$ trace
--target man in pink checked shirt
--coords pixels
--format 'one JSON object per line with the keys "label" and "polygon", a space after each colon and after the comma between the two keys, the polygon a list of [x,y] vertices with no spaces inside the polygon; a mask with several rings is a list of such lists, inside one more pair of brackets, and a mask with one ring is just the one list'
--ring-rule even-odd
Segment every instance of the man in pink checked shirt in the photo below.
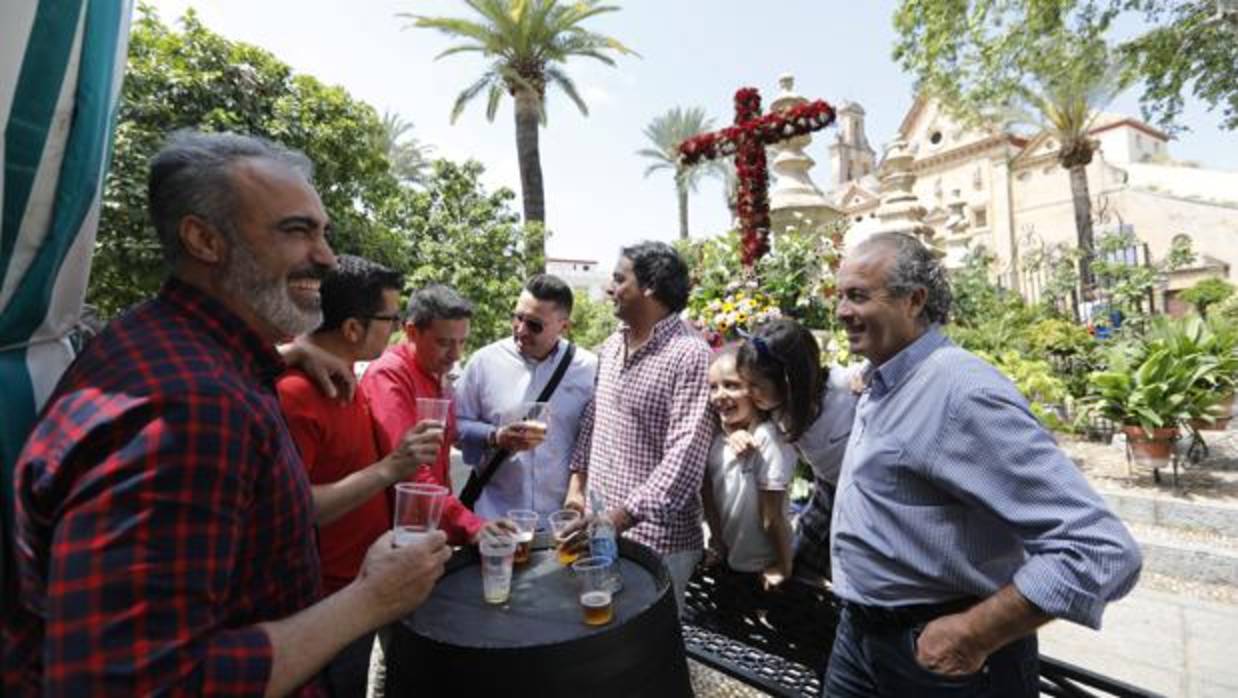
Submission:
{"label": "man in pink checked shirt", "polygon": [[666,561],[680,606],[686,585],[701,557],[703,545],[700,493],[713,426],[708,409],[707,371],[710,352],[703,340],[678,314],[687,304],[690,282],[687,267],[673,248],[662,242],[645,242],[622,249],[607,291],[622,326],[599,347],[596,396],[584,415],[571,466],[572,473],[565,506],[584,510],[587,489],[599,495],[606,509],[598,515],[608,517],[619,533],[654,550]]}

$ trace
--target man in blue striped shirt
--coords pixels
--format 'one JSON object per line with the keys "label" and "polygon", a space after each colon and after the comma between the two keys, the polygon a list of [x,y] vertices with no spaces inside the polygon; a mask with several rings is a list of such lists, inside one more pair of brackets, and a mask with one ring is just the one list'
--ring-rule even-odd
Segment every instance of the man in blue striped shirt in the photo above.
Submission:
{"label": "man in blue striped shirt", "polygon": [[1098,629],[1105,604],[1126,594],[1136,582],[1142,559],[1135,541],[1034,417],[1014,385],[994,368],[948,340],[939,329],[949,316],[951,293],[943,266],[916,238],[901,234],[878,234],[857,245],[840,268],[838,317],[847,331],[851,351],[870,360],[866,389],[859,403],[839,481],[831,534],[833,584],[844,608],[824,686],[828,696],[1038,696],[1036,628],[1057,617]]}

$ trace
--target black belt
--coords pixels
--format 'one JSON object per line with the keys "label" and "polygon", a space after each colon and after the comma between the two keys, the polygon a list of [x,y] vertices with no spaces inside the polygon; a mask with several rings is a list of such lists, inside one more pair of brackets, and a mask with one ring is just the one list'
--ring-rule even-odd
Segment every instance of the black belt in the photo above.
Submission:
{"label": "black belt", "polygon": [[926,623],[939,617],[964,611],[977,603],[977,598],[962,598],[940,603],[921,604],[887,607],[861,604],[848,601],[843,602],[844,608],[848,611],[855,622],[867,628],[890,630],[907,628]]}

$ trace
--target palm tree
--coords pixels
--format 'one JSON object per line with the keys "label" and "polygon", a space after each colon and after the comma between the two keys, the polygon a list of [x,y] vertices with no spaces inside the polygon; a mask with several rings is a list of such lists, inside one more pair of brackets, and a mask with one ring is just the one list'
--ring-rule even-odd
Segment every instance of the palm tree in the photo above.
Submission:
{"label": "palm tree", "polygon": [[713,128],[713,120],[705,115],[705,111],[698,107],[683,110],[677,107],[654,119],[644,128],[644,133],[654,147],[639,149],[637,154],[654,160],[644,172],[644,177],[661,170],[672,170],[678,201],[680,239],[689,238],[688,196],[690,192],[695,192],[700,179],[703,175],[721,175],[724,164],[716,161],[685,167],[679,163],[679,145],[688,138]]}
{"label": "palm tree", "polygon": [[1086,169],[1099,145],[1089,134],[1099,113],[1124,87],[1117,62],[1113,60],[1103,42],[1059,37],[1045,54],[1057,58],[1033,76],[1033,86],[1020,90],[1015,113],[1023,113],[1013,121],[1036,124],[1058,143],[1057,159],[1060,165],[1069,172],[1078,248],[1081,254],[1080,281],[1085,291],[1093,286],[1091,264],[1094,248],[1092,205]]}
{"label": "palm tree", "polygon": [[562,66],[571,57],[589,57],[611,66],[616,63],[610,54],[635,54],[616,39],[582,29],[581,24],[592,17],[620,10],[617,6],[599,4],[602,0],[464,0],[481,21],[444,17],[429,17],[404,13],[398,15],[412,20],[415,27],[435,29],[452,37],[466,39],[466,43],[451,47],[439,54],[435,59],[458,53],[475,52],[490,60],[490,65],[480,78],[459,94],[450,114],[453,124],[469,102],[483,92],[487,93],[486,119],[493,121],[504,92],[513,98],[525,222],[545,222],[545,205],[537,131],[546,119],[546,87],[552,84],[560,88],[587,117],[588,108]]}
{"label": "palm tree", "polygon": [[422,183],[425,178],[425,171],[429,165],[429,156],[434,146],[424,145],[407,133],[413,129],[413,123],[404,120],[398,113],[385,111],[381,117],[382,133],[382,141],[380,146],[387,155],[391,166],[391,173],[402,181],[409,183]]}

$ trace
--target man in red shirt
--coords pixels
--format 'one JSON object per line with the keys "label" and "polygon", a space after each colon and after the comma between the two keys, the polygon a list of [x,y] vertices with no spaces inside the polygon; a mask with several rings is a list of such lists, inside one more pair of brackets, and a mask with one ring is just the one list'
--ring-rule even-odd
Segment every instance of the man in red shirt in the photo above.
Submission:
{"label": "man in red shirt", "polygon": [[[413,473],[419,464],[434,462],[440,448],[441,433],[425,421],[411,428],[393,450],[385,434],[375,428],[368,403],[358,391],[350,401],[341,402],[323,394],[314,380],[298,367],[285,372],[276,383],[282,409],[309,476],[319,531],[318,547],[321,560],[324,592],[331,593],[346,586],[356,577],[368,547],[392,525],[389,486]],[[341,254],[334,269],[324,277],[321,288],[323,323],[302,340],[349,364],[372,360],[380,356],[399,320],[399,292],[403,285],[402,274],[359,257]],[[373,635],[369,632],[352,643],[327,666],[326,677],[334,695],[363,695]]]}
{"label": "man in red shirt", "polygon": [[[431,285],[417,291],[410,297],[404,328],[406,341],[386,350],[381,357],[370,365],[360,383],[360,390],[368,400],[379,430],[390,443],[397,443],[401,435],[419,421],[416,411],[416,398],[451,398],[443,379],[460,357],[468,338],[472,308],[471,304],[452,289],[442,285]],[[466,508],[456,497],[450,496],[444,507],[440,526],[447,533],[449,543],[456,545],[476,543],[486,522]],[[456,439],[455,408],[452,404],[445,433],[445,443],[433,465],[417,469],[414,480],[442,485],[451,489],[449,445]]]}

